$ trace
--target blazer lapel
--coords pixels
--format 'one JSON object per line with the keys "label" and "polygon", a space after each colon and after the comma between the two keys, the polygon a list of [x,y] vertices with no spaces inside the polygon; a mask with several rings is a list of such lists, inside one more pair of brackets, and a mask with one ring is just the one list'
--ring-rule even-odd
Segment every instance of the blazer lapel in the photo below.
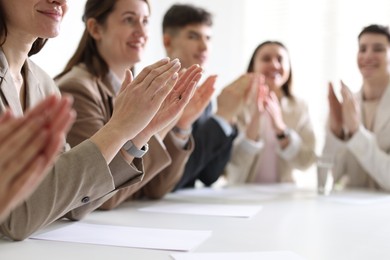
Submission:
{"label": "blazer lapel", "polygon": [[40,82],[34,74],[32,70],[28,59],[23,67],[24,71],[26,88],[26,108],[30,108],[30,107],[34,106],[45,98],[44,90],[43,89],[42,82]]}
{"label": "blazer lapel", "polygon": [[376,116],[374,124],[374,132],[376,133],[380,131],[383,127],[387,125],[387,124],[390,119],[390,112],[389,114],[390,108],[390,84],[385,91],[380,101],[377,109]]}
{"label": "blazer lapel", "polygon": [[0,52],[0,89],[1,109],[4,110],[8,106],[15,115],[22,115],[23,112],[18,94],[9,71],[8,63],[4,54],[2,50]]}

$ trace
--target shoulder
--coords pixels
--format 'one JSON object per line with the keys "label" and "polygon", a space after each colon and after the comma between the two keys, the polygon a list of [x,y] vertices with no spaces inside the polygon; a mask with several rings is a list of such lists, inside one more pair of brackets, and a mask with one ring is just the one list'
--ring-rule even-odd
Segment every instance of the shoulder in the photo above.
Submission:
{"label": "shoulder", "polygon": [[99,94],[99,79],[88,71],[82,63],[81,65],[77,65],[73,67],[70,71],[61,77],[56,79],[56,83],[62,93],[79,94],[93,95],[94,93]]}
{"label": "shoulder", "polygon": [[32,74],[38,81],[39,82],[50,83],[54,85],[56,85],[55,84],[52,78],[39,66],[30,59],[27,59],[28,70],[32,73]]}
{"label": "shoulder", "polygon": [[55,80],[60,89],[63,88],[71,88],[75,86],[81,86],[88,87],[96,85],[97,80],[98,81],[97,77],[88,72],[88,71],[83,64],[82,64],[74,66],[69,72],[68,72],[61,77]]}

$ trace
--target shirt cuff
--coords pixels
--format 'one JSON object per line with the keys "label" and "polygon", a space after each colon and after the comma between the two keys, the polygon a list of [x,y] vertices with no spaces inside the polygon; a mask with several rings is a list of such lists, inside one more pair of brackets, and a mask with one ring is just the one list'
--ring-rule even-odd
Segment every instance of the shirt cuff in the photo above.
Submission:
{"label": "shirt cuff", "polygon": [[172,131],[168,134],[170,134],[172,138],[172,140],[175,146],[181,149],[185,149],[188,143],[189,139],[190,136],[187,137],[189,138],[184,139],[177,137]]}
{"label": "shirt cuff", "polygon": [[228,136],[232,135],[233,131],[233,127],[224,119],[223,118],[216,115],[212,115],[212,117],[220,126],[224,132],[226,136]]}

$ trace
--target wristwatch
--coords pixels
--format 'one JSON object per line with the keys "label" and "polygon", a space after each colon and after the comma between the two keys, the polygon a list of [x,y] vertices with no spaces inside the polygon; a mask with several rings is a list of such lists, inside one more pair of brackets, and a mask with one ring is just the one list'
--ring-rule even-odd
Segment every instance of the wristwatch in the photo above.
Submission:
{"label": "wristwatch", "polygon": [[135,146],[131,140],[129,140],[123,145],[123,149],[125,149],[128,154],[136,158],[142,158],[147,152],[149,148],[148,144],[147,143],[140,149],[139,149]]}
{"label": "wristwatch", "polygon": [[289,137],[290,135],[290,131],[287,127],[282,133],[276,135],[276,137],[278,140],[282,140]]}

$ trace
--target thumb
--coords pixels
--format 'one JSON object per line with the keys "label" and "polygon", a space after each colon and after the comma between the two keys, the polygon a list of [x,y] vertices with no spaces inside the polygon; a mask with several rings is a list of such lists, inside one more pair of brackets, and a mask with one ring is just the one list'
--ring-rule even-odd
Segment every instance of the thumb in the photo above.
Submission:
{"label": "thumb", "polygon": [[125,78],[120,89],[119,93],[123,92],[129,85],[133,80],[133,75],[131,71],[132,70],[127,69],[125,73]]}

